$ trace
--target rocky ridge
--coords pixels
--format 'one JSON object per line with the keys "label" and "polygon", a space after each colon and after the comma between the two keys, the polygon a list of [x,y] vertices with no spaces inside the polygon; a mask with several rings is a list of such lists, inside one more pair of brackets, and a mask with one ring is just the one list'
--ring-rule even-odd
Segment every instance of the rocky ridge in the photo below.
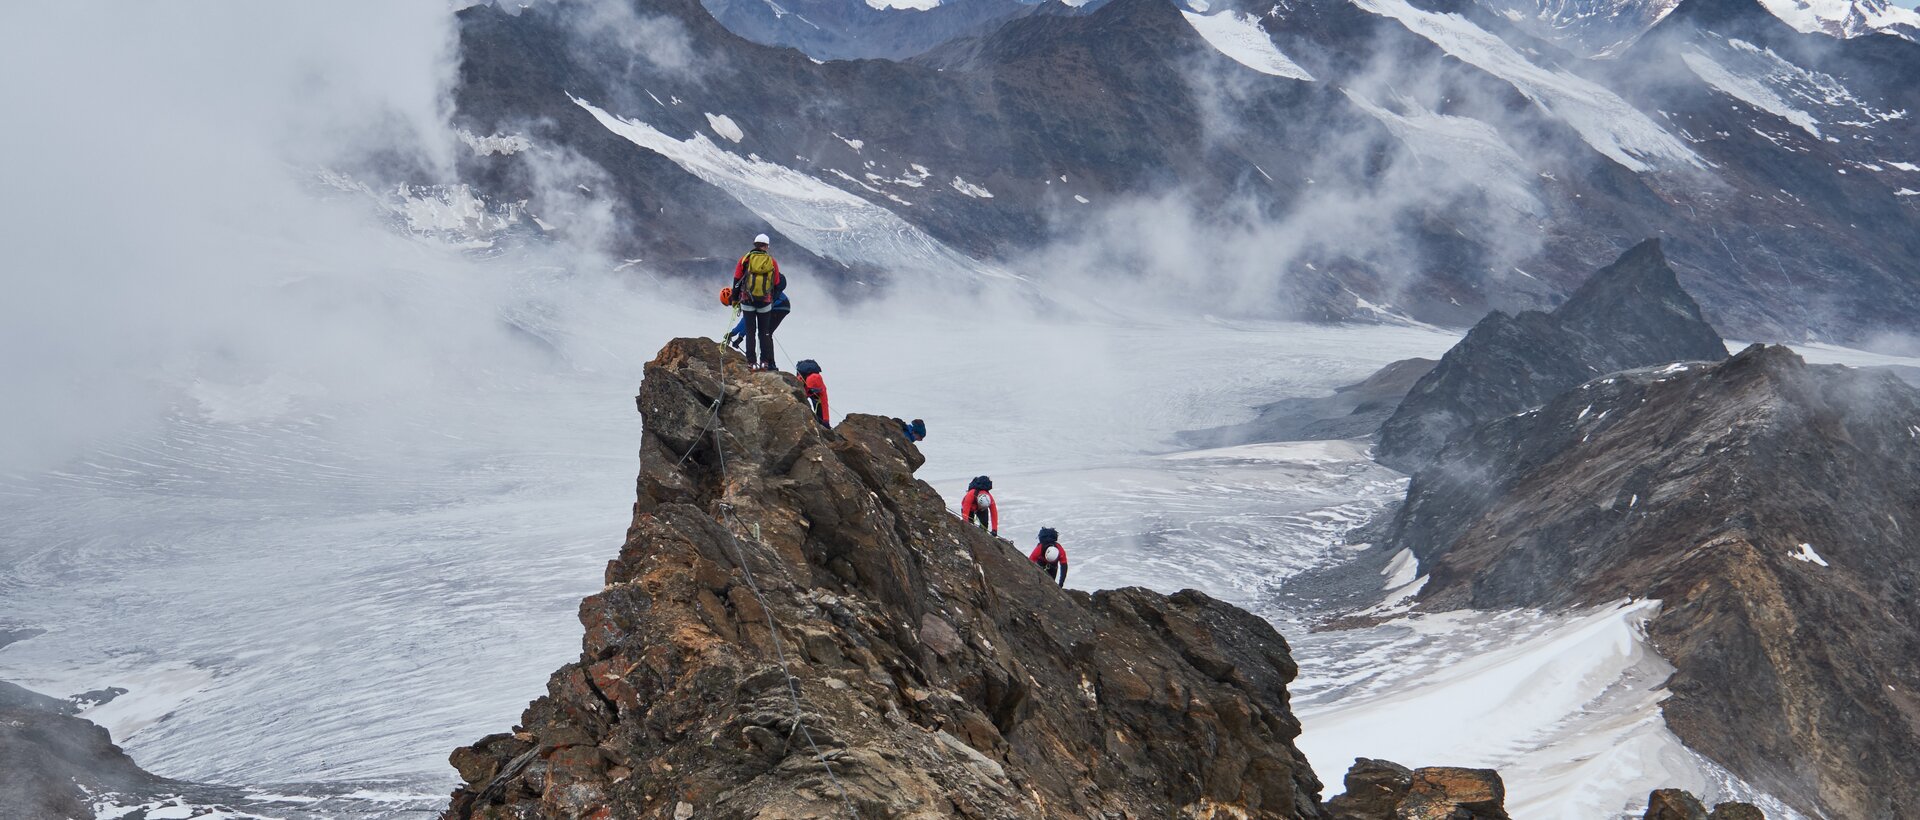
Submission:
{"label": "rocky ridge", "polygon": [[0,680],[0,816],[28,818],[93,818],[92,796],[108,793],[129,794],[178,793],[186,784],[157,777],[139,768],[111,739],[106,729],[74,715],[78,708],[67,701],[41,695]]}
{"label": "rocky ridge", "polygon": [[1551,312],[1493,313],[1482,320],[1415,384],[1381,427],[1376,457],[1381,463],[1417,475],[1445,460],[1441,451],[1480,425],[1541,404],[1567,390],[1606,373],[1674,361],[1717,360],[1726,356],[1725,346],[1666,261],[1658,239],[1648,239],[1590,277],[1569,300]]}
{"label": "rocky ridge", "polygon": [[1292,741],[1301,729],[1289,709],[1286,686],[1296,672],[1285,641],[1265,621],[1194,591],[1169,596],[1133,588],[1092,593],[1057,588],[1008,543],[958,521],[929,485],[912,477],[922,458],[890,419],[854,414],[830,431],[812,421],[790,376],[746,371],[741,357],[710,342],[680,339],[648,364],[638,403],[644,422],[638,497],[626,543],[607,569],[607,588],[582,602],[583,654],[557,672],[512,732],[488,736],[451,757],[465,784],[454,796],[448,817],[824,817],[853,811],[864,817],[1322,817],[1319,783]]}
{"label": "rocky ridge", "polygon": [[1907,534],[1920,527],[1920,392],[1888,373],[1809,365],[1786,348],[1755,345],[1722,362],[1669,365],[1615,373],[1574,388],[1534,410],[1485,423],[1446,451],[1446,464],[1418,474],[1384,544],[1413,551],[1430,580],[1421,594],[1422,608],[1575,607],[1632,597],[1661,599],[1664,607],[1648,628],[1652,645],[1676,667],[1665,722],[1687,745],[1803,811],[1822,816],[1892,818],[1920,802],[1913,695],[1920,682],[1920,569]]}

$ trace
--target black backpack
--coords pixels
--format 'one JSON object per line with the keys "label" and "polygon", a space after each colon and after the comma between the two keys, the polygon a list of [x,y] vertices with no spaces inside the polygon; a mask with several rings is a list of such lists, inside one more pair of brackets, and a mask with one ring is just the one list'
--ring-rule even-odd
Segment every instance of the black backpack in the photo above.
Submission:
{"label": "black backpack", "polygon": [[1039,543],[1043,545],[1052,545],[1057,544],[1058,536],[1056,529],[1043,527],[1039,530],[1038,537]]}
{"label": "black backpack", "polygon": [[968,486],[968,490],[986,491],[990,492],[993,488],[993,484],[990,478],[986,476],[978,476],[973,479]]}
{"label": "black backpack", "polygon": [[795,372],[802,377],[822,373],[821,368],[814,360],[808,359],[798,361],[795,367]]}

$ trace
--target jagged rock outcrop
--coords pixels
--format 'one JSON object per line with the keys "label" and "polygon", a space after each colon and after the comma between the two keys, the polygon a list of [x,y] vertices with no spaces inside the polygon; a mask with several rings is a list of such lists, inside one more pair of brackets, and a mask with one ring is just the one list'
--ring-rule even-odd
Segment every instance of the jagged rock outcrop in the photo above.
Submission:
{"label": "jagged rock outcrop", "polygon": [[1751,804],[1738,802],[1726,802],[1718,804],[1710,811],[1697,797],[1681,789],[1661,789],[1650,792],[1647,809],[1641,820],[1764,820],[1764,813]]}
{"label": "jagged rock outcrop", "polygon": [[1357,760],[1345,776],[1346,792],[1327,803],[1330,820],[1509,820],[1504,805],[1504,782],[1494,770],[1450,767],[1429,767],[1413,770],[1388,761],[1361,758]]}
{"label": "jagged rock outcrop", "polygon": [[1654,647],[1676,667],[1664,708],[1667,723],[1689,746],[1802,811],[1830,817],[1895,818],[1920,805],[1920,696],[1920,555],[1912,547],[1920,516],[1920,393],[1891,374],[1806,364],[1788,348],[1754,346],[1722,362],[1639,369],[1595,379],[1531,411],[1486,423],[1447,451],[1446,465],[1417,475],[1385,546],[1412,549],[1429,577],[1420,605],[1431,608],[1571,607],[1636,596],[1665,602],[1648,629]]}
{"label": "jagged rock outcrop", "polygon": [[1724,342],[1702,316],[1700,308],[1679,284],[1656,239],[1646,240],[1589,278],[1568,301],[1549,313],[1528,311],[1513,315],[1495,312],[1482,320],[1415,385],[1381,428],[1376,458],[1384,464],[1412,474],[1435,465],[1443,450],[1484,423],[1538,405],[1603,373],[1679,361],[1717,360],[1725,356]]}
{"label": "jagged rock outcrop", "polygon": [[1057,588],[1006,542],[961,524],[929,485],[912,477],[923,458],[887,418],[853,414],[831,431],[814,422],[790,376],[748,372],[741,357],[709,341],[680,339],[649,363],[638,400],[644,423],[638,496],[627,540],[607,569],[605,589],[582,602],[583,654],[557,672],[514,729],[455,751],[451,759],[465,784],[454,795],[447,817],[792,818],[841,816],[848,804],[862,817],[1065,818],[1069,817],[1320,818],[1319,783],[1293,742],[1301,728],[1289,709],[1286,685],[1297,672],[1285,641],[1265,621],[1194,591],[1169,596],[1134,588],[1090,594]]}
{"label": "jagged rock outcrop", "polygon": [[1391,363],[1359,382],[1336,388],[1333,395],[1284,399],[1261,406],[1254,420],[1240,424],[1182,432],[1179,437],[1183,444],[1198,448],[1220,447],[1259,442],[1351,439],[1374,435],[1418,380],[1432,370],[1438,362],[1423,358],[1411,358]]}

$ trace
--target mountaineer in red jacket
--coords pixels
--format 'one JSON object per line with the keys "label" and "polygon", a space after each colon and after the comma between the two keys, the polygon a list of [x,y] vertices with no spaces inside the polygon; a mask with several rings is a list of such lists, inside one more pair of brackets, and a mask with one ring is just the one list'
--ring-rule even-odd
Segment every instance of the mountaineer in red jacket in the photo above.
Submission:
{"label": "mountaineer in red jacket", "polygon": [[830,427],[828,395],[820,367],[814,360],[807,359],[797,362],[795,372],[801,377],[807,398],[815,413],[817,420],[824,426]]}
{"label": "mountaineer in red jacket", "polygon": [[1068,558],[1065,548],[1058,543],[1057,531],[1051,528],[1041,528],[1038,535],[1039,542],[1029,556],[1031,561],[1043,568],[1052,579],[1056,579],[1058,586],[1063,587],[1068,573]]}
{"label": "mountaineer in red jacket", "polygon": [[961,516],[970,523],[976,523],[997,537],[998,517],[997,506],[991,494],[992,482],[988,476],[978,476],[971,481],[962,502]]}

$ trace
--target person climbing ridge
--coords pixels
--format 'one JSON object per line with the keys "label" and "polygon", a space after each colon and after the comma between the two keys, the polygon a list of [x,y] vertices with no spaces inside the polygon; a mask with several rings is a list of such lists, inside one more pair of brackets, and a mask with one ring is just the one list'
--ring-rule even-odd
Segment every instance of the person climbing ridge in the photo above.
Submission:
{"label": "person climbing ridge", "polygon": [[925,422],[921,419],[914,419],[909,423],[896,418],[894,421],[901,424],[903,433],[910,442],[918,442],[926,439],[927,431]]}
{"label": "person climbing ridge", "polygon": [[1044,527],[1039,530],[1038,537],[1039,542],[1029,556],[1031,561],[1045,570],[1051,579],[1055,579],[1060,587],[1064,587],[1068,571],[1068,559],[1066,551],[1058,542],[1058,535],[1056,530]]}
{"label": "person climbing ridge", "polygon": [[823,378],[821,368],[814,360],[807,359],[797,362],[795,372],[801,377],[806,397],[814,412],[816,419],[824,426],[831,427],[829,416],[828,393]]}
{"label": "person climbing ridge", "polygon": [[962,517],[971,523],[976,523],[982,528],[997,536],[998,518],[997,506],[991,493],[993,485],[989,476],[978,476],[971,481],[962,502]]}
{"label": "person climbing ridge", "polygon": [[775,311],[774,306],[783,296],[787,282],[769,252],[770,238],[765,234],[758,234],[753,241],[753,248],[740,258],[733,275],[731,299],[742,310],[744,323],[742,327],[746,357],[755,370],[775,370],[774,330],[787,315],[786,311]]}

